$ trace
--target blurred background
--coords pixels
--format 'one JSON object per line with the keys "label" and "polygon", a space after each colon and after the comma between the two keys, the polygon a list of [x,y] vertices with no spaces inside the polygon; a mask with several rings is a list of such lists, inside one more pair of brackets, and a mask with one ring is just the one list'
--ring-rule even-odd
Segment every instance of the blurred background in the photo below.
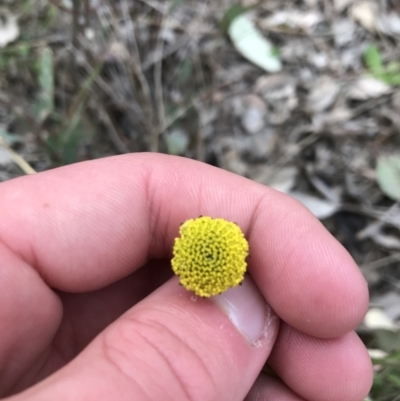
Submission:
{"label": "blurred background", "polygon": [[211,1],[175,0],[2,0],[0,7],[0,181],[76,162],[130,152],[154,151],[197,159],[244,176],[295,197],[313,212],[354,257],[369,283],[371,295],[370,309],[358,332],[370,351],[375,367],[375,382],[369,399],[375,401],[400,400],[400,133],[400,0],[394,0],[218,0]]}

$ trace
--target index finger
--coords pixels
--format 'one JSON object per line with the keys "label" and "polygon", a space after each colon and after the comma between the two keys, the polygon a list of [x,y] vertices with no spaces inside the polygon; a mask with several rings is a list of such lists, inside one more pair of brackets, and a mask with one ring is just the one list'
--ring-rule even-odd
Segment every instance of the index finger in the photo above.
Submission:
{"label": "index finger", "polygon": [[299,330],[312,335],[324,337],[339,336],[352,329],[361,321],[368,303],[368,293],[365,281],[351,257],[345,250],[305,208],[289,197],[246,179],[210,166],[186,159],[156,154],[138,154],[108,158],[69,166],[3,183],[0,187],[0,237],[6,245],[37,269],[49,286],[66,291],[87,291],[102,287],[136,270],[149,259],[170,257],[173,241],[177,235],[179,226],[186,219],[205,215],[224,218],[239,224],[249,240],[251,251],[249,270],[267,301],[282,319]]}

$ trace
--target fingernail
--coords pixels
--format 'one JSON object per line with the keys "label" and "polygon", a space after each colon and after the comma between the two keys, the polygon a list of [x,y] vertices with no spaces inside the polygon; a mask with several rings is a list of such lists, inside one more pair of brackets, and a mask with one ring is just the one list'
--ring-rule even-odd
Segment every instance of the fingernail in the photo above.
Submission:
{"label": "fingernail", "polygon": [[212,297],[212,301],[218,305],[228,316],[234,325],[242,334],[251,345],[255,345],[265,336],[268,325],[268,319],[271,319],[271,309],[266,303],[254,282],[248,274],[241,285],[230,289],[218,296]]}

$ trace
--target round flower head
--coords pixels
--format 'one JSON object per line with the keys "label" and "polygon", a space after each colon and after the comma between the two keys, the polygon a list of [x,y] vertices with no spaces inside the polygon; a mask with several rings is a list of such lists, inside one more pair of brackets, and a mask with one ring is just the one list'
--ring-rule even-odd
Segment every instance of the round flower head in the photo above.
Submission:
{"label": "round flower head", "polygon": [[187,289],[202,297],[208,297],[219,294],[231,287],[236,286],[242,282],[246,269],[246,259],[249,249],[248,243],[238,225],[220,218],[201,217],[188,220],[180,226],[180,237],[175,239],[173,251],[173,258],[171,262],[173,271],[180,277],[180,283]]}

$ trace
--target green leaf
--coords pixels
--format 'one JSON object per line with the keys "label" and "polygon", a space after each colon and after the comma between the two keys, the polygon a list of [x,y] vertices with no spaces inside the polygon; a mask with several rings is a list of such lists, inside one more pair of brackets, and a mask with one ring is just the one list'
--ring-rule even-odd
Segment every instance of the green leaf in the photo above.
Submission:
{"label": "green leaf", "polygon": [[4,53],[0,53],[0,69],[6,68],[8,65],[12,60],[12,58],[6,54]]}
{"label": "green leaf", "polygon": [[369,45],[364,53],[364,61],[370,72],[374,77],[381,80],[386,83],[390,85],[396,86],[400,85],[400,63],[394,60],[389,62],[385,67],[383,64],[382,57],[380,52],[378,48],[374,45]]}
{"label": "green leaf", "polygon": [[370,395],[371,399],[375,401],[394,401],[400,392],[400,352],[398,351],[384,357],[386,358],[373,359],[373,362],[376,367],[373,384]]}
{"label": "green leaf", "polygon": [[220,29],[225,33],[227,33],[230,25],[233,21],[235,19],[242,14],[248,11],[250,9],[238,4],[234,4],[226,11],[223,17],[220,22]]}
{"label": "green leaf", "polygon": [[70,119],[64,130],[60,131],[57,135],[49,136],[46,141],[48,146],[52,149],[53,152],[57,154],[62,165],[74,163],[78,160],[78,155],[79,149],[83,141],[87,138],[88,134],[83,123],[83,108],[82,104]]}
{"label": "green leaf", "polygon": [[366,65],[371,72],[378,72],[382,71],[383,67],[383,64],[381,54],[378,48],[374,45],[369,45],[364,52],[364,60]]}
{"label": "green leaf", "polygon": [[384,351],[388,352],[392,352],[399,351],[400,349],[400,335],[398,332],[394,332],[389,330],[381,329],[376,329],[374,332],[375,337],[378,348]]}
{"label": "green leaf", "polygon": [[396,201],[400,201],[400,154],[398,153],[392,155],[379,157],[377,161],[376,174],[377,172],[377,181],[381,189],[387,196]]}
{"label": "green leaf", "polygon": [[77,160],[79,146],[81,141],[85,137],[84,132],[82,124],[82,115],[84,107],[84,103],[81,103],[70,120],[65,130],[61,133],[60,137],[60,141],[62,160],[64,164],[70,164],[76,162]]}
{"label": "green leaf", "polygon": [[[76,96],[71,106],[67,115],[62,118],[60,122],[62,123],[66,122],[63,129],[58,129],[56,134],[49,136],[46,141],[48,146],[57,156],[59,161],[63,164],[75,163],[78,160],[79,150],[82,144],[89,139],[88,133],[93,130],[88,129],[87,119],[84,111],[86,99],[95,80],[100,73],[103,65],[102,61],[96,67],[91,74],[82,85],[80,92]],[[56,121],[59,120],[59,116],[53,112],[52,119]]]}
{"label": "green leaf", "polygon": [[391,374],[393,375],[389,375],[388,378],[391,383],[399,388],[400,388],[400,377],[396,376],[398,375]]}
{"label": "green leaf", "polygon": [[396,73],[400,73],[400,63],[398,61],[392,60],[387,65],[386,70],[387,72]]}
{"label": "green leaf", "polygon": [[186,150],[189,144],[189,139],[186,133],[180,129],[178,128],[177,128],[173,130],[168,134],[167,134],[165,139],[168,151],[168,154],[177,155],[183,154]]}
{"label": "green leaf", "polygon": [[276,72],[281,70],[282,66],[276,50],[270,41],[267,40],[255,26],[252,20],[245,13],[234,19],[230,25],[228,31],[229,36],[238,52],[245,58],[266,71],[271,72]]}
{"label": "green leaf", "polygon": [[390,85],[396,86],[400,85],[400,74],[396,74],[385,72],[387,73],[382,74],[382,80]]}
{"label": "green leaf", "polygon": [[17,48],[18,54],[21,58],[25,59],[29,55],[30,47],[28,43],[26,42],[22,42]]}
{"label": "green leaf", "polygon": [[37,117],[38,121],[42,121],[47,118],[48,115],[51,114],[54,108],[54,78],[53,59],[53,55],[52,51],[49,47],[45,47],[42,51],[39,66],[39,76],[38,78],[40,90],[38,102],[35,105],[35,113]]}

